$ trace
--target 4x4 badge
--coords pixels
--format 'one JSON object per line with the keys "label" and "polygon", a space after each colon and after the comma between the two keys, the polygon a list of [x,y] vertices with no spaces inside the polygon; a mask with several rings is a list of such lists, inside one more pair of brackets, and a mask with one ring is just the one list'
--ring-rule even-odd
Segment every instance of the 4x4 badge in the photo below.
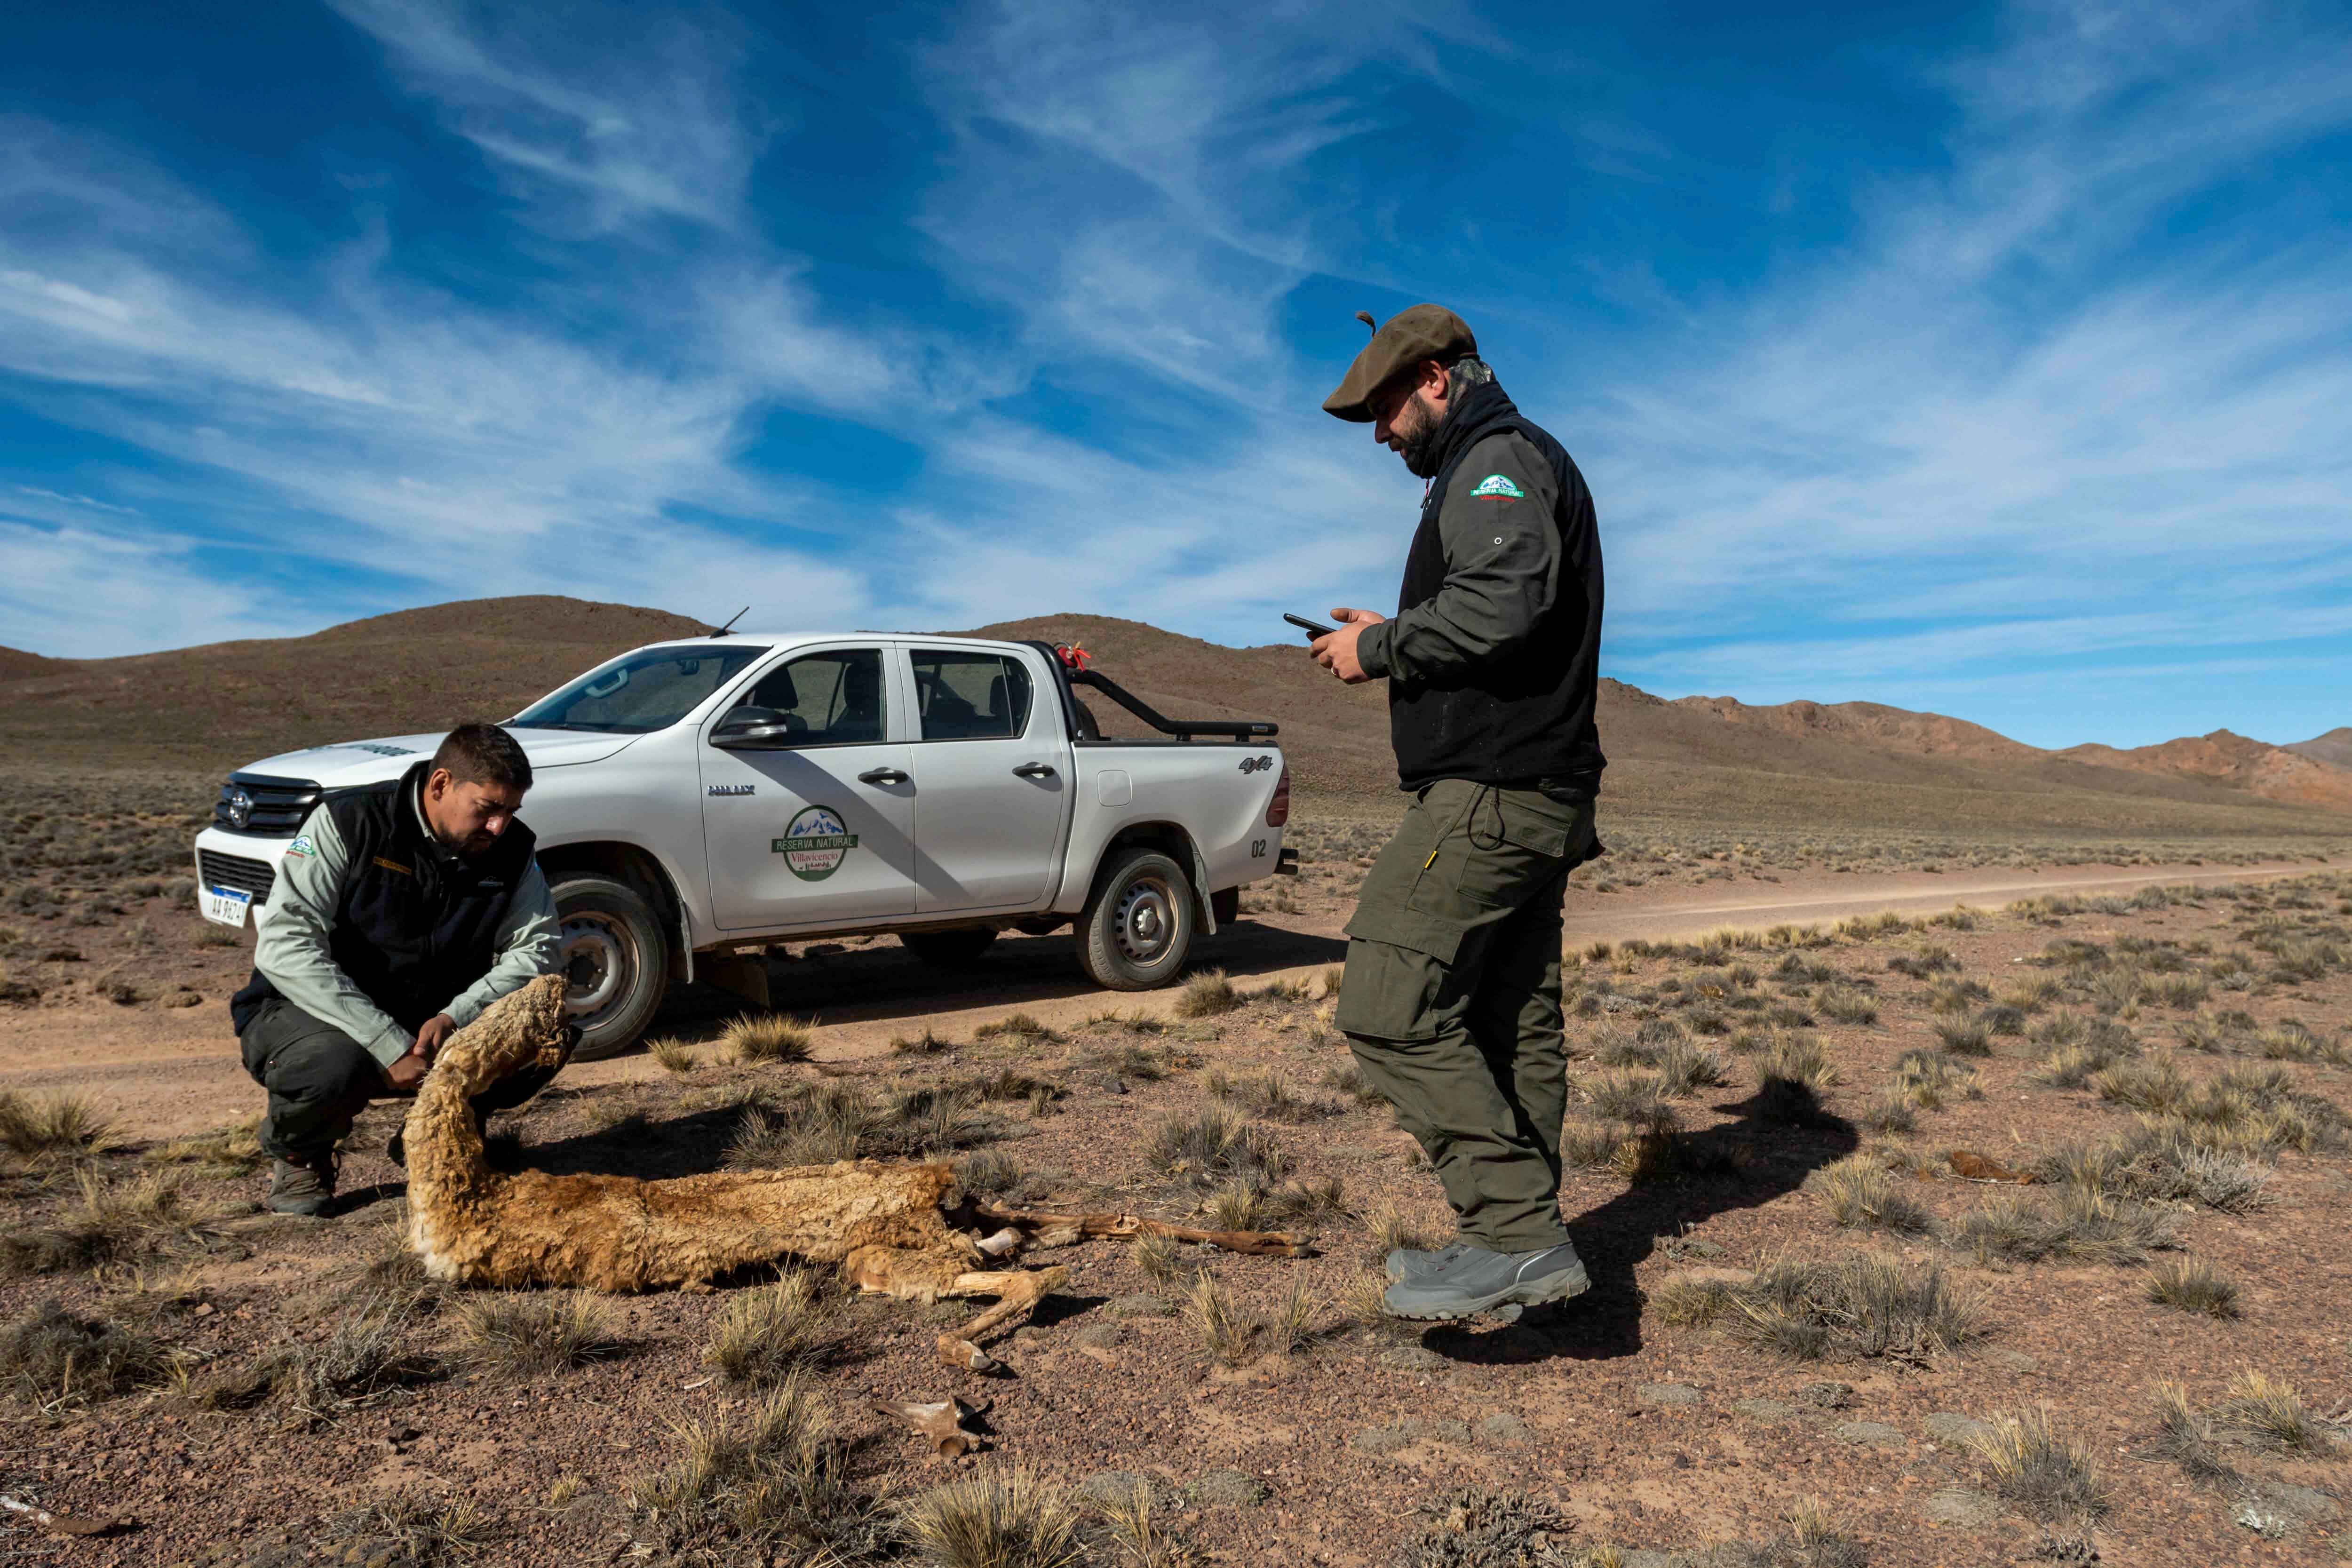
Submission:
{"label": "4x4 badge", "polygon": [[1239,763],[1239,771],[1246,774],[1254,772],[1270,770],[1274,765],[1274,759],[1269,755],[1262,755],[1245,758]]}

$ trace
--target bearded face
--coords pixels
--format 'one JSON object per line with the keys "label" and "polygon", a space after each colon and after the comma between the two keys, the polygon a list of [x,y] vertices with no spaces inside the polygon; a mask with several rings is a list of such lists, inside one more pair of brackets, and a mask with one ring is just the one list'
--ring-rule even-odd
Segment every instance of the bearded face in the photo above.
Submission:
{"label": "bearded face", "polygon": [[1412,474],[1428,479],[1437,473],[1439,443],[1446,416],[1435,409],[1417,388],[1402,407],[1392,423],[1399,455]]}

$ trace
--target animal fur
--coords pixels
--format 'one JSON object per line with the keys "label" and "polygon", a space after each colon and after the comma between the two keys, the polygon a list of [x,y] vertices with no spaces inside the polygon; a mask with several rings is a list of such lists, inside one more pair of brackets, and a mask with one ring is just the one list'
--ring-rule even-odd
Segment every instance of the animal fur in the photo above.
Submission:
{"label": "animal fur", "polygon": [[[529,1064],[558,1068],[568,1059],[572,1037],[562,1020],[562,977],[540,977],[496,1004],[444,1044],[405,1121],[412,1245],[431,1278],[487,1287],[568,1286],[609,1292],[703,1287],[739,1269],[790,1258],[839,1266],[858,1289],[929,1303],[942,1297],[997,1296],[997,1304],[938,1343],[950,1365],[981,1370],[993,1364],[977,1342],[1066,1282],[1067,1270],[990,1268],[1038,1228],[1104,1237],[1160,1231],[1185,1239],[1221,1241],[1234,1250],[1296,1255],[1305,1247],[1288,1236],[1195,1232],[1127,1215],[1034,1215],[964,1205],[948,1164],[847,1161],[827,1165],[648,1181],[621,1176],[499,1172],[489,1167],[469,1101],[490,1084]],[[960,1213],[1007,1227],[986,1241],[950,1222]]]}

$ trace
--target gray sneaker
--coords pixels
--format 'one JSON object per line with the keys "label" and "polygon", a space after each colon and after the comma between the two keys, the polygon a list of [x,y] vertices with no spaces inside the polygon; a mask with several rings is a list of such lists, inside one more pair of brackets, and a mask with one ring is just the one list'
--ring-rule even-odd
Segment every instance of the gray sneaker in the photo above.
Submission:
{"label": "gray sneaker", "polygon": [[331,1156],[313,1164],[298,1164],[280,1160],[272,1160],[272,1182],[266,1205],[274,1213],[317,1217],[326,1212],[332,1204],[336,1172]]}
{"label": "gray sneaker", "polygon": [[1384,1310],[1391,1316],[1412,1320],[1456,1320],[1506,1308],[1532,1306],[1571,1298],[1589,1289],[1589,1276],[1570,1244],[1529,1252],[1502,1254],[1466,1245],[1456,1257],[1391,1284],[1383,1299]]}
{"label": "gray sneaker", "polygon": [[1470,1248],[1470,1244],[1457,1239],[1442,1249],[1431,1250],[1399,1248],[1387,1253],[1385,1260],[1386,1279],[1392,1283],[1444,1266]]}

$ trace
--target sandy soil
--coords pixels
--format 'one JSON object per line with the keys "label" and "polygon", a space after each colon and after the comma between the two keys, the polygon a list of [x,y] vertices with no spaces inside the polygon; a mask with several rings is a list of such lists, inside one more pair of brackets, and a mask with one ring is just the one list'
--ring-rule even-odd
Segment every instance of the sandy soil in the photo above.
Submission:
{"label": "sandy soil", "polygon": [[[254,1110],[257,1091],[243,1072],[226,1016],[226,994],[244,979],[243,958],[216,957],[198,984],[208,992],[202,1005],[155,1010],[77,995],[43,1007],[0,1010],[0,1089],[86,1092],[123,1126],[143,1137],[173,1137],[214,1126]],[[852,1061],[887,1054],[891,1038],[929,1027],[955,1036],[1016,1007],[1056,1029],[1071,1027],[1108,1006],[1166,1017],[1172,994],[1115,995],[1096,990],[1075,970],[1067,937],[1004,937],[976,971],[947,973],[922,966],[894,941],[796,945],[771,963],[772,995],[779,1008],[814,1022],[817,1059]],[[2207,867],[2162,866],[1874,875],[1791,874],[1774,883],[1659,884],[1605,896],[1572,894],[1565,931],[1570,951],[1595,941],[1687,939],[1721,928],[1822,923],[1886,910],[1924,915],[1962,904],[2000,907],[2016,900],[2058,893],[2089,897],[2211,878]],[[1310,979],[1345,956],[1339,931],[1353,902],[1332,889],[1307,889],[1293,911],[1256,910],[1206,945],[1202,960],[1252,981]],[[709,1038],[741,1008],[737,999],[698,985],[678,994],[657,1021],[653,1033]],[[615,1060],[571,1068],[567,1081],[593,1084],[660,1079],[663,1071],[640,1051]],[[2229,868],[2230,881],[2258,882],[2309,871],[2309,861]]]}

